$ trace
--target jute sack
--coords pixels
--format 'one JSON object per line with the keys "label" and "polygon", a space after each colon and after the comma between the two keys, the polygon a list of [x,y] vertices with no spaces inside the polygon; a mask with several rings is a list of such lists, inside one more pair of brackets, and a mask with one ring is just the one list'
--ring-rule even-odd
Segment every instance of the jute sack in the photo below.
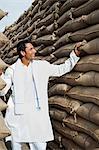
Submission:
{"label": "jute sack", "polygon": [[98,24],[99,22],[98,15],[99,17],[99,9],[97,10],[96,10],[87,15],[84,15],[83,17],[83,21],[88,25]]}
{"label": "jute sack", "polygon": [[89,0],[82,0],[84,1],[80,0],[68,0],[61,6],[60,11],[60,15],[61,15],[72,7],[76,8],[77,7],[88,1]]}
{"label": "jute sack", "polygon": [[48,92],[49,96],[50,97],[54,95],[64,95],[62,96],[66,95],[66,94],[71,87],[72,86],[70,86],[66,84],[56,84],[54,85],[50,88]]}
{"label": "jute sack", "polygon": [[93,138],[98,142],[99,142],[99,126],[98,126],[91,122],[81,118],[77,117],[77,121],[75,122],[74,118],[71,116],[69,116],[69,117],[63,120],[64,124],[65,124],[72,129],[75,130],[82,132],[83,132],[89,135]]}
{"label": "jute sack", "polygon": [[6,86],[6,82],[0,77],[0,90],[1,90]]}
{"label": "jute sack", "polygon": [[59,146],[58,143],[54,142],[56,141],[51,141],[49,142],[48,142],[47,146],[47,150],[49,147],[49,150],[59,150]]}
{"label": "jute sack", "polygon": [[67,112],[65,111],[60,110],[55,108],[51,108],[50,110],[50,114],[51,118],[55,119],[56,120],[61,121],[65,118],[67,117]]}
{"label": "jute sack", "polygon": [[36,27],[39,28],[44,25],[46,26],[51,25],[54,21],[54,14],[52,13],[50,14],[38,22]]}
{"label": "jute sack", "polygon": [[67,97],[57,96],[53,96],[49,98],[49,103],[50,105],[55,107],[56,108],[61,108],[59,109],[64,110],[71,114],[75,112],[79,107],[82,103],[83,102]]}
{"label": "jute sack", "polygon": [[0,33],[0,48],[4,46],[8,41],[9,43],[9,39],[2,33]]}
{"label": "jute sack", "polygon": [[16,60],[20,57],[18,55],[16,56],[14,56],[11,58],[10,59],[6,57],[5,59],[5,63],[9,64],[10,65],[11,65],[16,62]]}
{"label": "jute sack", "polygon": [[9,13],[3,11],[3,10],[0,9],[0,20],[5,16]]}
{"label": "jute sack", "polygon": [[65,136],[63,139],[62,134],[60,134],[56,132],[54,132],[55,135],[55,140],[57,140],[58,143],[58,139],[56,139],[57,138],[59,137],[59,140],[61,135],[61,141],[60,141],[63,145],[64,147],[66,143],[68,149],[69,147],[73,148],[74,146],[75,150],[79,150],[77,148],[85,149],[86,150],[90,149],[91,150],[94,148],[99,146],[99,144],[92,138],[88,135],[84,133],[78,132],[76,130],[76,134],[74,134],[74,131],[66,127],[66,129],[71,130],[69,131],[73,133],[72,139],[67,139],[69,138]]}
{"label": "jute sack", "polygon": [[46,1],[45,2],[42,6],[42,9],[44,9],[48,6],[54,5],[52,4],[58,1],[59,0],[49,0],[51,1],[48,0]]}
{"label": "jute sack", "polygon": [[99,125],[99,106],[96,105],[91,103],[87,103],[82,105],[77,109],[76,113],[81,117],[93,122],[94,123],[98,125]]}
{"label": "jute sack", "polygon": [[73,16],[73,17],[77,17],[81,16],[85,14],[88,14],[95,10],[99,8],[98,5],[99,7],[99,1],[98,0],[94,0],[93,2],[93,0],[89,0],[89,1],[85,3],[77,8],[72,12]]}
{"label": "jute sack", "polygon": [[76,43],[71,44],[73,43],[69,44],[67,44],[63,46],[62,46],[59,48],[54,52],[53,51],[53,55],[55,55],[55,57],[59,58],[67,56],[68,57],[71,51],[74,50],[75,44]]}
{"label": "jute sack", "polygon": [[[50,56],[46,56],[41,59],[46,60],[50,62],[51,63],[55,62],[57,59],[53,54],[48,55]],[[40,57],[41,57],[41,56],[40,55]]]}
{"label": "jute sack", "polygon": [[57,40],[53,45],[56,49],[57,49],[62,46],[65,45],[71,41],[69,37],[70,35],[70,33],[68,33],[66,34]]}
{"label": "jute sack", "polygon": [[58,121],[54,120],[52,120],[52,124],[56,132],[57,131],[59,133],[61,133],[59,134],[71,140],[73,140],[73,137],[77,135],[78,135],[77,131],[72,130],[63,124],[63,121],[62,123]]}
{"label": "jute sack", "polygon": [[99,38],[97,38],[95,39],[90,41],[84,45],[79,48],[80,51],[82,51],[82,50],[88,54],[99,54]]}
{"label": "jute sack", "polygon": [[3,140],[0,140],[0,150],[7,150],[7,149]]}
{"label": "jute sack", "polygon": [[84,102],[91,102],[95,104],[99,105],[99,88],[95,87],[88,87],[80,86],[76,86],[72,88],[68,91],[67,95],[72,98],[77,99]]}
{"label": "jute sack", "polygon": [[99,24],[95,24],[97,25],[94,25],[90,27],[84,28],[86,29],[79,30],[75,32],[70,34],[69,37],[69,39],[75,42],[85,40],[89,41],[93,39],[98,37],[99,35]]}
{"label": "jute sack", "polygon": [[4,69],[3,70],[7,68],[9,65],[7,64],[0,58],[0,69]]}
{"label": "jute sack", "polygon": [[91,150],[91,149],[97,147],[95,146],[99,146],[99,145],[92,137],[87,134],[80,132],[77,131],[73,129],[71,129],[68,127],[64,125],[62,127],[62,124],[54,120],[55,121],[51,121],[53,122],[53,126],[58,133],[59,131],[60,136],[63,136],[71,141],[73,141],[82,148],[86,150],[90,149]]}
{"label": "jute sack", "polygon": [[57,79],[56,84],[57,82],[60,83],[65,83],[71,85],[77,85],[90,86],[94,86],[99,87],[99,73],[94,71],[84,72],[86,73],[82,72],[77,72],[71,71],[73,72],[68,73],[65,75]]}
{"label": "jute sack", "polygon": [[74,70],[83,72],[92,71],[92,70],[95,71],[99,71],[99,66],[98,68],[99,64],[99,55],[98,54],[96,55],[89,55],[81,58],[80,60],[76,65],[74,69]]}
{"label": "jute sack", "polygon": [[40,37],[34,40],[31,41],[38,46],[39,45],[43,44],[47,46],[52,45],[57,39],[57,37],[53,35],[47,35]]}
{"label": "jute sack", "polygon": [[[60,5],[61,5],[59,1],[56,1],[56,2],[51,5],[52,6],[47,5],[47,7],[46,7],[44,15],[42,17],[46,16],[52,13],[52,12],[56,12],[59,13],[59,9]],[[46,10],[47,10],[47,11],[46,12]],[[40,12],[41,12],[41,11],[40,10]]]}
{"label": "jute sack", "polygon": [[82,74],[83,74],[85,73],[72,71],[71,72],[64,75],[58,78],[55,78],[55,82],[58,83],[62,83],[67,84],[72,86],[75,85],[79,85],[79,83],[75,80],[79,79]]}
{"label": "jute sack", "polygon": [[0,139],[2,139],[10,135],[12,133],[10,131],[5,124],[2,114],[0,114]]}
{"label": "jute sack", "polygon": [[0,98],[0,111],[2,111],[6,109],[8,107],[6,103]]}
{"label": "jute sack", "polygon": [[58,24],[55,22],[50,25],[46,27],[47,26],[43,26],[39,29],[38,30],[37,35],[36,33],[37,37],[41,37],[41,36],[49,34],[53,34],[54,30],[58,28]]}
{"label": "jute sack", "polygon": [[38,51],[38,54],[41,56],[45,56],[50,54],[56,49],[52,46],[47,46],[49,47],[43,48],[43,49]]}
{"label": "jute sack", "polygon": [[77,150],[82,150],[82,148],[81,148],[75,143],[71,140],[63,136],[57,132],[55,130],[54,134],[55,136],[55,140],[58,144],[59,142],[60,148],[63,148],[64,146],[64,150],[66,149],[67,150],[67,149],[70,150],[68,149],[72,150],[70,149]]}
{"label": "jute sack", "polygon": [[60,37],[65,34],[69,32],[74,32],[78,30],[82,29],[86,27],[88,27],[88,25],[83,21],[83,17],[81,17],[76,19],[70,20],[65,22],[63,26],[61,28],[57,28],[59,29],[55,31],[56,35],[60,36]]}
{"label": "jute sack", "polygon": [[[59,27],[63,25],[65,23],[71,19],[70,17],[71,13],[71,11],[69,10],[67,11],[61,16],[59,18],[57,21],[57,22],[59,26]],[[56,31],[55,33],[57,33]]]}

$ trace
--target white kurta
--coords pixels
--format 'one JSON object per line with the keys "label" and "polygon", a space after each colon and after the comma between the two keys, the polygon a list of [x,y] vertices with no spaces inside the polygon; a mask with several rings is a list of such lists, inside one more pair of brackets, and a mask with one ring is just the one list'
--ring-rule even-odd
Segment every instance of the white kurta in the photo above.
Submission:
{"label": "white kurta", "polygon": [[[63,64],[61,65],[54,65],[49,63],[45,61],[37,60],[39,61],[34,60],[33,63],[33,71],[34,77],[39,95],[40,99],[40,105],[41,109],[40,110],[36,109],[36,103],[35,98],[36,100],[35,88],[33,83],[31,69],[30,65],[27,67],[23,65],[24,69],[25,77],[26,78],[25,82],[25,86],[24,91],[25,89],[24,97],[23,110],[23,114],[20,115],[16,114],[18,115],[15,114],[14,103],[14,98],[15,100],[14,94],[14,90],[12,85],[13,81],[13,74],[15,69],[15,65],[16,63],[11,66],[11,67],[7,69],[5,76],[5,80],[7,84],[7,86],[2,92],[1,90],[1,95],[5,94],[9,88],[10,87],[12,87],[12,94],[8,102],[9,107],[7,109],[6,114],[6,118],[7,124],[10,129],[12,133],[12,136],[16,142],[44,142],[48,141],[53,140],[53,133],[49,115],[48,102],[47,87],[49,76],[60,76],[68,72],[72,69],[79,59],[74,53],[75,52],[72,52],[69,59]],[[20,82],[19,85],[20,87]]]}

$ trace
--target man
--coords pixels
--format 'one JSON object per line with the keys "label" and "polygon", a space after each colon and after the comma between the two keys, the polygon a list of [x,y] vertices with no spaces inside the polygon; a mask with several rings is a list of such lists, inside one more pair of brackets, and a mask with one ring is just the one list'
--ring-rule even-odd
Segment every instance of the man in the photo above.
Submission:
{"label": "man", "polygon": [[49,141],[53,140],[53,133],[51,124],[49,116],[48,101],[47,86],[49,77],[52,76],[60,76],[66,73],[71,71],[79,59],[80,52],[77,50],[80,44],[76,45],[75,52],[73,51],[71,52],[70,57],[68,60],[66,60],[64,64],[58,65],[54,65],[44,60],[34,60],[36,51],[31,42],[25,40],[20,42],[19,42],[17,46],[17,51],[19,55],[19,58],[14,64],[7,68],[6,73],[5,71],[4,79],[7,84],[7,85],[1,92],[2,95],[5,95],[10,87],[11,87],[12,91],[12,93],[8,102],[8,107],[6,113],[6,120],[7,124],[10,129],[12,134],[11,138],[12,144],[12,149],[15,150],[21,150],[21,143],[25,142],[27,143],[28,142],[31,150],[45,150],[46,148],[46,142]]}

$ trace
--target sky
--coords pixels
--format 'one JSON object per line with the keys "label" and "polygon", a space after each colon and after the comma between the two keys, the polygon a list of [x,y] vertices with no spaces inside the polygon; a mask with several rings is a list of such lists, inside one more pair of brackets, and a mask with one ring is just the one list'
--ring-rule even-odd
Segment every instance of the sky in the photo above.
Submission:
{"label": "sky", "polygon": [[6,12],[8,12],[8,15],[4,17],[4,18],[0,20],[0,32],[3,32],[6,26],[9,26],[15,22],[20,16],[21,15],[25,12],[24,11],[28,9],[31,5],[33,1],[34,0],[0,0],[0,9],[1,9]]}

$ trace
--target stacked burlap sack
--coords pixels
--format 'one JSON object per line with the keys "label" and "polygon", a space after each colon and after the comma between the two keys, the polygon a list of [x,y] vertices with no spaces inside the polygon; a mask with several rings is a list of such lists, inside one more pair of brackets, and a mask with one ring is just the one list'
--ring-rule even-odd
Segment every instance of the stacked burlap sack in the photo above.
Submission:
{"label": "stacked burlap sack", "polygon": [[0,20],[8,14],[8,12],[2,11],[4,10],[0,9]]}
{"label": "stacked burlap sack", "polygon": [[68,58],[70,53],[74,49],[76,42],[82,42],[82,45],[79,50],[81,51],[81,58],[73,70],[69,73],[59,78],[50,78],[48,91],[49,97],[50,115],[52,120],[53,128],[55,136],[55,140],[48,143],[48,150],[58,150],[62,149],[75,150],[81,150],[83,149],[88,150],[92,150],[99,149],[99,80],[99,29],[99,0],[35,0],[29,9],[23,13],[15,23],[5,29],[4,33],[10,41],[9,43],[4,45],[0,50],[0,55],[2,59],[9,64],[13,63],[17,60],[16,44],[23,39],[31,39],[37,51],[37,55],[36,59],[43,59],[48,61],[54,64],[61,64]]}
{"label": "stacked burlap sack", "polygon": [[[5,147],[4,139],[11,134],[9,129],[7,127],[5,123],[4,118],[2,112],[3,111],[7,108],[7,104],[0,98],[0,150],[7,150],[6,145]],[[7,67],[9,66],[4,62],[4,61],[0,59],[0,70],[4,71],[6,68]],[[2,90],[6,85],[6,84],[2,78],[1,77],[0,75],[0,90]]]}

